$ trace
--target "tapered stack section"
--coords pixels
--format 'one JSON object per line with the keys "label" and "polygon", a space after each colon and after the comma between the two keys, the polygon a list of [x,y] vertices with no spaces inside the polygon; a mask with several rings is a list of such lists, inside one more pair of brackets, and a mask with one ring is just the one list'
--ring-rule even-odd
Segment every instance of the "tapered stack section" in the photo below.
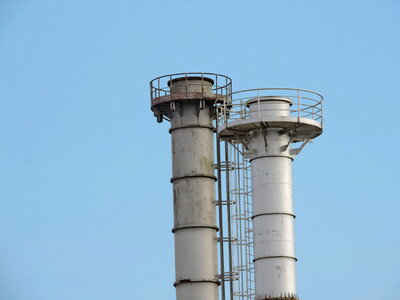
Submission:
{"label": "tapered stack section", "polygon": [[[322,116],[321,112],[322,97],[318,94],[309,91],[288,89],[260,89],[237,92],[233,102],[221,106],[219,119],[220,125],[219,134],[222,139],[242,143],[246,151],[245,155],[251,163],[252,192],[254,240],[254,256],[256,300],[274,299],[291,300],[298,299],[296,288],[296,265],[294,223],[295,217],[292,198],[292,163],[293,159],[309,141],[322,133]],[[297,148],[291,148],[294,142],[302,142],[301,146]]]}

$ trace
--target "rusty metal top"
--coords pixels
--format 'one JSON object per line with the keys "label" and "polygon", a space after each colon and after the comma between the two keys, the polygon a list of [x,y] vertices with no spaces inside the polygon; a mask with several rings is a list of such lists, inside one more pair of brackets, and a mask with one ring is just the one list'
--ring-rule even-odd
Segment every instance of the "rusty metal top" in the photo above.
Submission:
{"label": "rusty metal top", "polygon": [[185,101],[200,100],[212,102],[227,102],[227,96],[232,93],[232,80],[227,76],[215,73],[195,72],[189,72],[187,73],[180,73],[164,75],[156,78],[150,81],[150,88],[151,108],[158,120],[167,119],[168,121],[168,114],[170,103],[177,101]]}
{"label": "rusty metal top", "polygon": [[168,87],[170,87],[172,83],[173,84],[179,81],[197,80],[202,80],[207,81],[212,83],[210,84],[214,84],[214,80],[208,77],[198,76],[181,76],[183,77],[174,78],[168,81],[167,83]]}
{"label": "rusty metal top", "polygon": [[194,80],[198,80],[212,84],[212,91],[217,94],[226,95],[232,93],[232,81],[230,77],[223,75],[214,73],[196,72],[190,72],[186,73],[179,73],[164,75],[156,78],[150,81],[150,92],[151,100],[164,96],[169,95],[174,85],[175,84],[180,81],[184,81],[186,82]]}

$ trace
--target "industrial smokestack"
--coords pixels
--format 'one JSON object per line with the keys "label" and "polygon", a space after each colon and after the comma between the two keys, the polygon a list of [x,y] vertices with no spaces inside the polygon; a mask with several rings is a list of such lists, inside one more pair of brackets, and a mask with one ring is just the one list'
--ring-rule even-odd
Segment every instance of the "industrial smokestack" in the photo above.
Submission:
{"label": "industrial smokestack", "polygon": [[[297,260],[295,254],[294,225],[294,215],[292,196],[292,163],[294,156],[299,153],[305,144],[322,133],[322,96],[310,91],[290,89],[257,89],[233,93],[233,99],[228,109],[221,105],[221,113],[219,117],[219,137],[236,144],[241,142],[246,150],[244,154],[251,163],[252,193],[254,244],[254,255],[256,300],[297,300],[295,264]],[[301,142],[301,147],[292,149],[292,143]]]}
{"label": "industrial smokestack", "polygon": [[217,242],[216,233],[219,229],[216,225],[215,190],[214,162],[213,121],[215,117],[214,103],[223,100],[223,95],[230,91],[231,82],[229,78],[221,75],[206,73],[187,73],[162,76],[151,81],[151,107],[159,123],[164,119],[171,121],[170,131],[172,142],[172,160],[173,172],[171,180],[173,188],[174,225],[173,229],[175,244],[175,258],[176,278],[175,283],[177,300],[218,300],[218,288],[219,284],[217,256]]}

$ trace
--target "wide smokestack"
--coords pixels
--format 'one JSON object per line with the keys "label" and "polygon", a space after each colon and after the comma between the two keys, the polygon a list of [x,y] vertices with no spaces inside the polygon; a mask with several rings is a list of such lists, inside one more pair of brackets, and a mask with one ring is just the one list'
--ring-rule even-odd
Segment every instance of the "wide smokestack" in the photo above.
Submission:
{"label": "wide smokestack", "polygon": [[[313,92],[301,90],[287,89],[254,89],[235,93],[232,103],[233,109],[222,109],[220,120],[219,136],[223,139],[243,144],[246,150],[244,154],[251,163],[254,250],[255,282],[256,300],[297,300],[296,281],[296,265],[294,223],[295,216],[293,207],[292,192],[292,161],[308,141],[322,133],[322,96]],[[300,142],[304,143],[298,148],[292,149],[293,142]],[[289,96],[280,96],[285,93]]]}

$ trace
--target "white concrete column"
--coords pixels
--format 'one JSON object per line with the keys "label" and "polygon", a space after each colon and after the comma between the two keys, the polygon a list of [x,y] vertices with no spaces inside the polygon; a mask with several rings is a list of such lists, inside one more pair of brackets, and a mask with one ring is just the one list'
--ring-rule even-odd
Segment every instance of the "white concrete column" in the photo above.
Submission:
{"label": "white concrete column", "polygon": [[[256,129],[250,132],[250,138],[249,147],[251,155],[253,203],[254,247],[255,280],[256,300],[267,299],[297,299],[296,290],[294,223],[294,214],[292,196],[292,159],[290,155],[290,136],[278,128],[269,128],[267,126],[263,129]],[[277,97],[269,97],[264,99],[253,100],[249,103],[250,109],[250,118],[257,119],[260,115],[272,117],[289,115],[290,100]]]}

